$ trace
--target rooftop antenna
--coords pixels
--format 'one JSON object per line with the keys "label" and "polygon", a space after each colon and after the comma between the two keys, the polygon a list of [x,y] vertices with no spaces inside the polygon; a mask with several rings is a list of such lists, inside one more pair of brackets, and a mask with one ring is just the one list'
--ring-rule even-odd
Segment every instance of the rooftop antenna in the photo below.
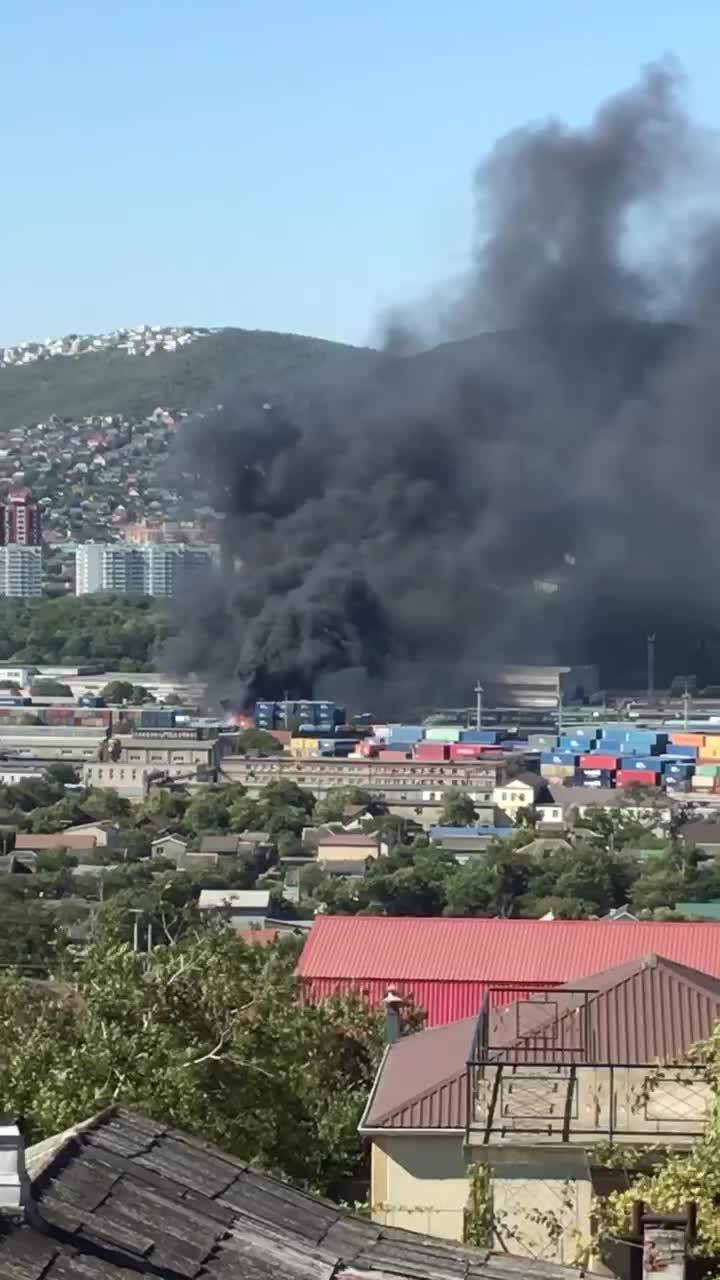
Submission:
{"label": "rooftop antenna", "polygon": [[482,726],[482,712],[483,706],[482,702],[484,690],[482,685],[478,682],[475,687],[474,691],[476,695],[476,729],[480,730]]}
{"label": "rooftop antenna", "polygon": [[647,701],[649,705],[654,701],[655,687],[655,648],[656,634],[652,633],[647,636]]}

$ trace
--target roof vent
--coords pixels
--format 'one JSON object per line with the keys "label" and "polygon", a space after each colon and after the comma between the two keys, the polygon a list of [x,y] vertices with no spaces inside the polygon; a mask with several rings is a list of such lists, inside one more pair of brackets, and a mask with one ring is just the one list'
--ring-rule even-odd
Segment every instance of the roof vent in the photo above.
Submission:
{"label": "roof vent", "polygon": [[16,1121],[10,1117],[0,1117],[0,1213],[17,1213],[22,1211],[25,1203],[27,1184],[24,1141]]}

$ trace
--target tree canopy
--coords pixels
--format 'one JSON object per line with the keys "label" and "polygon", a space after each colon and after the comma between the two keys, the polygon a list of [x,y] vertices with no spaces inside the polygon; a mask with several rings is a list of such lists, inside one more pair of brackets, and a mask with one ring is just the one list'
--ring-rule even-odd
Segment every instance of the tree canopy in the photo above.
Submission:
{"label": "tree canopy", "polygon": [[64,596],[34,600],[0,599],[0,661],[33,664],[54,664],[94,666],[101,671],[107,667],[125,671],[151,670],[172,626],[170,617],[160,602],[150,597],[103,595]]}
{"label": "tree canopy", "polygon": [[225,929],[208,927],[144,956],[118,945],[95,945],[73,979],[36,990],[13,974],[0,978],[0,1018],[4,1030],[0,1051],[4,1105],[25,1118],[31,1141],[62,1130],[120,1100],[328,1196],[341,1196],[346,1181],[361,1172],[364,1158],[356,1129],[383,1048],[382,1020],[357,1000],[334,1000],[315,1006],[302,1001],[293,971],[298,945],[293,937],[267,947],[243,943]]}

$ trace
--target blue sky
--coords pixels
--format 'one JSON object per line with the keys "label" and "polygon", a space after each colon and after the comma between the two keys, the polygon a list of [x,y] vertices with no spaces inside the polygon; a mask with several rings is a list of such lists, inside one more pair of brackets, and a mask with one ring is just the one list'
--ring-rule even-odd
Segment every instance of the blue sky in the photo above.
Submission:
{"label": "blue sky", "polygon": [[716,56],[720,19],[711,0],[439,0],[123,0],[119,5],[88,0],[3,0],[0,30],[0,116],[2,124],[0,343],[141,323],[191,323],[279,329],[359,342],[372,338],[377,314],[394,303],[411,301],[463,269],[472,237],[472,169],[497,136],[520,124],[552,115],[583,123],[601,98],[632,83],[645,63],[673,53],[686,69],[691,107],[707,124],[720,125]]}

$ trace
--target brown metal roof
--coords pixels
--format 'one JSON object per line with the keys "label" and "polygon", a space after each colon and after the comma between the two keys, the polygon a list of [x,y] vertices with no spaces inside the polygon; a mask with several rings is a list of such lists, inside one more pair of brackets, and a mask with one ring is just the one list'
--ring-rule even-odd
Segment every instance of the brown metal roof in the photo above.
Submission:
{"label": "brown metal roof", "polygon": [[692,1044],[707,1037],[720,1017],[720,980],[656,955],[649,955],[577,982],[570,983],[546,993],[535,993],[493,1013],[489,1035],[489,1056],[498,1061],[533,1063],[583,1062],[648,1065],[660,1060],[682,1059]]}
{"label": "brown metal roof", "polygon": [[[649,1065],[659,1060],[681,1060],[692,1044],[709,1036],[720,1017],[720,979],[653,954],[548,991],[534,993],[494,1011],[490,1022],[487,1056],[496,1062],[533,1063],[592,1063]],[[466,1066],[478,1020],[473,1017],[406,1037],[387,1049],[360,1129],[452,1129],[466,1127]]]}
{"label": "brown metal roof", "polygon": [[35,850],[60,848],[71,849],[94,849],[97,844],[97,837],[91,834],[66,831],[60,831],[50,834],[17,833],[14,846],[18,850]]}
{"label": "brown metal roof", "polygon": [[466,1119],[465,1094],[465,1070],[477,1021],[476,1017],[471,1017],[402,1038],[386,1050],[366,1112],[361,1123],[361,1128],[465,1129]]}

